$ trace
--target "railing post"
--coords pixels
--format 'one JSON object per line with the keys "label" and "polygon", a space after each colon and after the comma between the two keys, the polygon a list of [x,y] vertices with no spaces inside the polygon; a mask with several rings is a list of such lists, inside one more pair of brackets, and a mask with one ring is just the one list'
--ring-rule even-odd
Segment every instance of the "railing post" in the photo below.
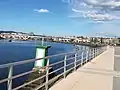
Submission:
{"label": "railing post", "polygon": [[102,46],[100,49],[100,55],[102,52]]}
{"label": "railing post", "polygon": [[86,64],[88,60],[88,51],[87,49],[86,56],[86,62],[85,60]]}
{"label": "railing post", "polygon": [[96,56],[98,56],[98,47],[96,50]]}
{"label": "railing post", "polygon": [[81,65],[82,67],[84,60],[83,62],[84,54],[83,56],[84,52],[84,50],[81,55]]}
{"label": "railing post", "polygon": [[77,53],[75,53],[75,57],[74,64],[74,71],[76,71],[76,65],[77,57]]}
{"label": "railing post", "polygon": [[91,58],[91,47],[89,50],[89,62]]}
{"label": "railing post", "polygon": [[66,78],[66,63],[67,55],[65,55],[64,60],[64,78]]}
{"label": "railing post", "polygon": [[48,90],[49,86],[48,88],[49,83],[48,85],[49,77],[49,61],[51,60],[47,59],[47,63],[46,72],[46,85],[45,86],[46,90]]}
{"label": "railing post", "polygon": [[90,54],[90,49],[88,49],[88,60],[86,61],[90,61],[89,60],[90,56],[89,58]]}
{"label": "railing post", "polygon": [[100,48],[98,48],[98,55],[100,55]]}
{"label": "railing post", "polygon": [[92,58],[92,53],[93,55],[92,49],[91,47],[90,52],[90,61]]}
{"label": "railing post", "polygon": [[100,47],[98,50],[98,55],[100,55]]}
{"label": "railing post", "polygon": [[94,48],[92,48],[92,60],[94,57]]}
{"label": "railing post", "polygon": [[97,49],[96,47],[95,54],[95,58],[97,55]]}
{"label": "railing post", "polygon": [[96,47],[95,56],[96,58],[97,55],[97,49]]}
{"label": "railing post", "polygon": [[96,51],[96,48],[94,48],[94,58],[96,57],[96,53],[95,55]]}
{"label": "railing post", "polygon": [[7,86],[8,90],[12,90],[12,80],[13,70],[13,66],[12,64],[9,68],[8,78],[9,78]]}
{"label": "railing post", "polygon": [[99,50],[99,54],[101,54],[101,47]]}

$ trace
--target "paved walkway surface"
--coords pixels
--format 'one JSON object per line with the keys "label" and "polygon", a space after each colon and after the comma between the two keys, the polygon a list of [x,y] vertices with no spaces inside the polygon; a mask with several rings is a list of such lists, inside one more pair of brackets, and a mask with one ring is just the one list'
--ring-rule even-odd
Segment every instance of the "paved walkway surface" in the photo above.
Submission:
{"label": "paved walkway surface", "polygon": [[[120,78],[119,74],[120,68],[120,58],[119,60],[120,56],[119,57],[120,53],[120,48],[109,48],[109,49],[100,55],[90,62],[86,64],[82,67],[80,68],[76,71],[70,74],[64,79],[63,79],[56,84],[52,87],[51,86],[50,90],[120,90]],[[115,60],[114,57],[114,52],[116,56],[115,55]]]}

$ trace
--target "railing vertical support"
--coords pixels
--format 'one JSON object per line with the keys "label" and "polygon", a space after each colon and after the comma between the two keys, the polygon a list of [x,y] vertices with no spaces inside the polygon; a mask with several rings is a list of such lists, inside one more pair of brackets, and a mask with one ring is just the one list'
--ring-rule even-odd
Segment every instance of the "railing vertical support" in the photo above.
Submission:
{"label": "railing vertical support", "polygon": [[96,53],[95,55],[96,51],[96,48],[94,48],[94,58],[96,57]]}
{"label": "railing vertical support", "polygon": [[90,62],[91,56],[91,49],[89,49],[89,58],[88,58]]}
{"label": "railing vertical support", "polygon": [[74,71],[76,71],[76,65],[77,57],[77,53],[75,53],[75,57],[74,64]]}
{"label": "railing vertical support", "polygon": [[94,48],[92,48],[92,60],[94,57]]}
{"label": "railing vertical support", "polygon": [[92,48],[92,60],[94,57],[94,48]]}
{"label": "railing vertical support", "polygon": [[88,49],[88,55],[87,53],[88,57],[87,63],[88,62],[90,57],[89,58],[90,49]]}
{"label": "railing vertical support", "polygon": [[90,61],[92,58],[92,49],[90,49]]}
{"label": "railing vertical support", "polygon": [[67,55],[65,55],[64,60],[64,78],[66,78],[66,63]]}
{"label": "railing vertical support", "polygon": [[95,58],[97,55],[97,49],[96,47],[95,54]]}
{"label": "railing vertical support", "polygon": [[98,56],[100,53],[99,52],[100,48],[98,48]]}
{"label": "railing vertical support", "polygon": [[102,52],[102,48],[100,48],[100,55]]}
{"label": "railing vertical support", "polygon": [[46,72],[46,85],[45,86],[46,90],[48,90],[49,86],[48,88],[49,83],[48,85],[49,77],[49,61],[51,60],[47,59],[47,63]]}
{"label": "railing vertical support", "polygon": [[8,78],[9,78],[7,86],[8,88],[8,90],[12,90],[12,80],[13,70],[13,66],[12,64],[9,68]]}
{"label": "railing vertical support", "polygon": [[97,57],[98,48],[96,48],[96,55]]}
{"label": "railing vertical support", "polygon": [[99,56],[99,47],[98,49],[98,52],[97,52]]}
{"label": "railing vertical support", "polygon": [[99,56],[101,54],[100,51],[101,48],[99,48]]}
{"label": "railing vertical support", "polygon": [[96,56],[96,47],[95,49],[95,54],[94,52],[95,56],[94,59]]}
{"label": "railing vertical support", "polygon": [[87,63],[89,57],[88,54],[88,49],[86,52],[86,61],[85,62]]}
{"label": "railing vertical support", "polygon": [[98,47],[96,50],[96,56],[98,56]]}
{"label": "railing vertical support", "polygon": [[81,65],[82,67],[84,60],[83,62],[84,56],[84,52],[82,52],[81,57]]}

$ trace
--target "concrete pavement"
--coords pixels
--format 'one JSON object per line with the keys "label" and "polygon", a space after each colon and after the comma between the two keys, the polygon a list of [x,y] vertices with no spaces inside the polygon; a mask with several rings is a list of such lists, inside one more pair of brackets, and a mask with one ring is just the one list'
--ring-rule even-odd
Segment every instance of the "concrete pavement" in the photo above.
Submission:
{"label": "concrete pavement", "polygon": [[[76,71],[70,74],[64,79],[63,79],[59,82],[51,87],[50,90],[118,90],[118,89],[119,88],[119,89],[120,90],[119,86],[120,86],[119,73],[120,72],[115,72],[117,71],[115,70],[120,71],[120,67],[119,63],[120,65],[120,59],[119,62],[116,58],[116,62],[114,61],[114,48],[109,48],[109,49],[94,59],[90,62],[89,62],[82,67],[80,68]],[[114,62],[115,63],[118,65],[116,67],[114,67]],[[120,51],[116,51],[115,50],[115,54],[116,52],[120,52]],[[120,53],[116,53],[119,55]],[[117,80],[115,79],[116,77],[117,79]],[[115,87],[119,87],[118,88],[117,88]],[[115,49],[116,50],[116,47]],[[119,65],[119,68],[118,66]]]}

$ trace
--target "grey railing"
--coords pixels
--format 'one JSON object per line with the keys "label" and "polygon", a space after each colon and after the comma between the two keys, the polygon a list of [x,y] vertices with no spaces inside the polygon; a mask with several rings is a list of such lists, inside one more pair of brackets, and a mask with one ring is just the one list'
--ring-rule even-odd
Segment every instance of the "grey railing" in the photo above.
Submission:
{"label": "grey railing", "polygon": [[[68,53],[64,53],[50,56],[44,57],[46,58],[42,58],[27,60],[11,63],[0,65],[0,69],[7,68],[9,69],[8,76],[7,78],[0,80],[0,84],[3,83],[7,82],[7,90],[18,90],[37,81],[43,79],[44,79],[44,83],[43,81],[42,84],[39,85],[34,88],[31,88],[31,90],[37,90],[44,87],[45,90],[49,90],[48,89],[51,83],[55,82],[59,77],[63,76],[63,78],[66,78],[67,74],[71,71],[76,71],[77,68],[80,67],[94,58],[104,52],[107,48],[105,47],[102,47],[98,48],[93,48],[80,51],[76,51]],[[42,69],[44,68],[45,72],[45,74],[41,76],[27,82],[26,82],[19,86],[15,86],[17,87],[13,88],[13,79],[16,79],[23,76],[32,74],[33,73],[37,71],[38,70],[31,70],[17,75],[13,75],[13,67],[24,64],[28,64],[32,62],[35,62],[36,60],[40,60],[43,59],[47,59],[47,65],[45,67],[42,67],[38,69]],[[60,56],[64,57],[64,59],[56,62],[54,63],[50,63],[50,59],[54,57],[58,57],[56,56]],[[55,65],[61,65],[59,64],[63,64],[62,66],[56,69],[52,69],[54,70],[50,72],[51,67]],[[55,76],[50,79],[49,80],[49,76],[53,73],[55,73],[61,70],[62,70],[64,71],[55,75]],[[69,61],[73,61],[69,63],[68,63]]]}

